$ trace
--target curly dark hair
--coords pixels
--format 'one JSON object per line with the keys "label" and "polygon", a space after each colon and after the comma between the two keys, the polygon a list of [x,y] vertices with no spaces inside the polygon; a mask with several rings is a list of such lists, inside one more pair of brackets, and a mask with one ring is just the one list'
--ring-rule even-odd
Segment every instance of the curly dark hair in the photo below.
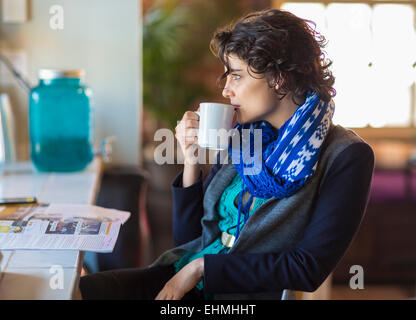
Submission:
{"label": "curly dark hair", "polygon": [[[337,93],[333,87],[335,80],[329,68],[333,62],[324,58],[325,54],[322,50],[326,45],[325,37],[315,30],[316,26],[314,22],[300,18],[289,12],[275,9],[251,13],[236,22],[217,30],[214,34],[210,44],[210,48],[213,54],[220,59],[226,68],[226,72],[219,77],[218,82],[226,78],[230,72],[227,56],[233,54],[248,64],[250,71],[266,79],[270,88],[278,87],[275,91],[281,100],[290,92],[295,96],[305,97],[307,91],[317,92],[321,100],[328,102]],[[311,27],[308,23],[313,24],[315,28]]]}

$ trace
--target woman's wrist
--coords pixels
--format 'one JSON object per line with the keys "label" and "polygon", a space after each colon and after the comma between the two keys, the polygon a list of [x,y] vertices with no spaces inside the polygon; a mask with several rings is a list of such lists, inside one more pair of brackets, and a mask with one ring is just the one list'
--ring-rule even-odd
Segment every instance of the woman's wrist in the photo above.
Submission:
{"label": "woman's wrist", "polygon": [[193,164],[195,165],[185,163],[184,167],[183,176],[182,187],[187,187],[193,184],[199,179],[200,175],[200,171],[201,169],[199,164]]}
{"label": "woman's wrist", "polygon": [[201,258],[196,259],[196,270],[198,277],[203,277],[204,273],[204,259],[203,257]]}

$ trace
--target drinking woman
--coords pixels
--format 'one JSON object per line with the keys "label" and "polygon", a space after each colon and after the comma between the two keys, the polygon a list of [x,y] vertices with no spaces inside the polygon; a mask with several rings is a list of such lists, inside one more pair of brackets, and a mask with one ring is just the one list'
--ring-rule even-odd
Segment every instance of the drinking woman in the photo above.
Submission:
{"label": "drinking woman", "polygon": [[374,165],[374,155],[371,147],[354,132],[332,122],[334,110],[334,78],[329,69],[330,65],[323,54],[324,38],[314,30],[308,22],[288,12],[277,10],[269,10],[250,14],[232,25],[218,30],[213,36],[211,48],[225,66],[222,78],[225,82],[222,94],[237,110],[236,131],[262,129],[261,170],[256,174],[247,174],[247,166],[242,160],[248,146],[244,144],[236,151],[231,144],[228,151],[232,161],[216,163],[204,180],[200,166],[192,162],[193,147],[197,142],[196,130],[199,125],[199,116],[193,111],[186,112],[175,130],[185,157],[184,169],[173,182],[173,220],[175,248],[164,253],[151,265],[143,269],[118,270],[94,274],[81,278],[80,288],[84,298],[177,299],[280,299],[284,290],[315,291],[334,269],[346,251],[358,229],[366,208]]}

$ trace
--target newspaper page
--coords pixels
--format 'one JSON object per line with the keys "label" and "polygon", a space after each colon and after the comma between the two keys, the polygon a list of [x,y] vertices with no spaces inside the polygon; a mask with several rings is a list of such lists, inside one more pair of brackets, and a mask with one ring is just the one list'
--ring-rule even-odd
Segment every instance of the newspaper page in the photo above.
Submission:
{"label": "newspaper page", "polygon": [[76,250],[100,252],[112,252],[118,236],[121,225],[131,216],[129,212],[89,205],[55,204],[39,205],[14,205],[0,206],[0,250],[33,249],[55,249]]}

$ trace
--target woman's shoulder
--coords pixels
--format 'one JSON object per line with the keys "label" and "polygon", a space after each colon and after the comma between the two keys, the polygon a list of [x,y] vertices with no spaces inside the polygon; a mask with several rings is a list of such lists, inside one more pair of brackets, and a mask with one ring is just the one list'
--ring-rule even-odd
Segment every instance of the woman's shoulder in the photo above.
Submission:
{"label": "woman's shoulder", "polygon": [[374,152],[371,146],[361,137],[351,129],[346,128],[340,125],[332,125],[323,146],[321,157],[321,164],[325,164],[325,171],[327,171],[331,168],[347,165],[353,163],[357,164],[359,163],[366,164],[371,167],[374,163]]}
{"label": "woman's shoulder", "polygon": [[362,143],[366,143],[366,141],[356,133],[356,132],[349,128],[346,128],[338,124],[337,125],[333,124],[332,123],[328,134],[328,136],[329,142],[332,143],[336,142],[337,143],[341,143],[343,142],[348,144],[360,142]]}
{"label": "woman's shoulder", "polygon": [[370,145],[361,137],[355,132],[351,129],[338,125],[331,124],[330,129],[324,143],[323,150],[325,152],[333,152],[335,157],[346,149],[355,148],[359,148],[363,150],[367,150],[367,152],[372,153],[373,151]]}

